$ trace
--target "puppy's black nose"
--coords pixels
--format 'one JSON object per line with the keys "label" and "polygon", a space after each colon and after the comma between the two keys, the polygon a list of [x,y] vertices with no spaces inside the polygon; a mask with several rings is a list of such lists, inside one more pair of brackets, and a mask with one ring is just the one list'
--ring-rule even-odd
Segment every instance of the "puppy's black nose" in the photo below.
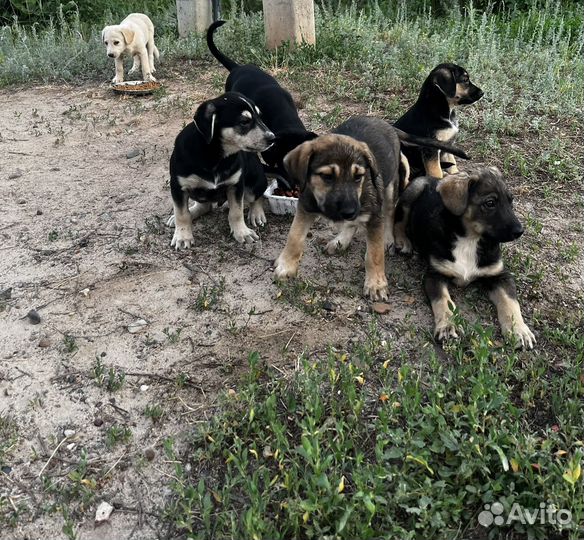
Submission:
{"label": "puppy's black nose", "polygon": [[276,139],[276,135],[272,132],[271,131],[267,131],[264,136],[267,142],[274,142]]}
{"label": "puppy's black nose", "polygon": [[114,56],[114,54],[112,53],[108,53],[108,57],[113,58]]}
{"label": "puppy's black nose", "polygon": [[479,98],[483,97],[484,93],[480,88],[477,93],[477,99],[481,99]]}
{"label": "puppy's black nose", "polygon": [[345,205],[339,209],[339,213],[340,217],[344,220],[352,221],[352,220],[356,219],[359,213],[359,208],[354,205]]}
{"label": "puppy's black nose", "polygon": [[517,238],[521,237],[524,232],[524,230],[523,226],[519,223],[515,225],[511,231],[511,234],[514,240],[519,239]]}

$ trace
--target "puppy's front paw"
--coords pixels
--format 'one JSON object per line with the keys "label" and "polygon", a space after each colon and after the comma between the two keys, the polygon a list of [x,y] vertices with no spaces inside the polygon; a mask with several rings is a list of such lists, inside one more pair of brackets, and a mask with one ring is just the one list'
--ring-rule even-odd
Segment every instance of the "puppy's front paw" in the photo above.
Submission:
{"label": "puppy's front paw", "polygon": [[332,255],[339,251],[343,249],[342,243],[335,237],[326,244],[325,248],[325,252],[330,255]]}
{"label": "puppy's front paw", "polygon": [[144,77],[145,81],[150,82],[155,82],[156,80],[156,78],[151,74],[153,73],[147,73]]}
{"label": "puppy's front paw", "polygon": [[171,246],[177,250],[184,249],[188,249],[192,247],[194,240],[191,227],[178,226],[175,230],[173,238],[171,242]]}
{"label": "puppy's front paw", "polygon": [[249,211],[249,220],[250,224],[254,227],[261,227],[265,226],[267,222],[263,207],[260,205],[254,204],[256,205],[252,205]]}
{"label": "puppy's front paw", "polygon": [[275,277],[280,280],[296,276],[298,271],[298,262],[294,262],[288,259],[282,254],[281,254],[276,261],[275,273]]}
{"label": "puppy's front paw", "polygon": [[516,344],[515,344],[517,349],[524,349],[528,350],[533,348],[536,342],[536,339],[533,333],[525,323],[521,323],[520,325],[515,324],[512,331],[510,334],[514,337]]}
{"label": "puppy's front paw", "polygon": [[251,229],[244,224],[238,227],[231,230],[236,241],[240,243],[252,243],[259,240],[259,236]]}
{"label": "puppy's front paw", "polygon": [[441,343],[450,339],[458,339],[458,336],[455,324],[449,320],[443,320],[435,325],[434,335],[436,340]]}
{"label": "puppy's front paw", "polygon": [[407,255],[411,254],[413,251],[413,247],[411,242],[407,237],[403,239],[399,239],[397,237],[395,243],[395,250],[402,254]]}
{"label": "puppy's front paw", "polygon": [[123,83],[124,82],[124,78],[123,76],[119,77],[117,75],[112,79],[112,83],[115,84]]}
{"label": "puppy's front paw", "polygon": [[388,300],[389,296],[389,292],[387,280],[384,278],[380,278],[378,279],[366,279],[365,282],[363,291],[365,296],[369,297],[373,301],[383,301]]}

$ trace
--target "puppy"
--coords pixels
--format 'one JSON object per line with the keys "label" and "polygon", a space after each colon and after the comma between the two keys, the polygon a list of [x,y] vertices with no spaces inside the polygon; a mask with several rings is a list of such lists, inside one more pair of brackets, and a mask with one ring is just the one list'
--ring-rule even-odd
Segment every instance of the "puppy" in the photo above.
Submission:
{"label": "puppy", "polygon": [[[193,244],[192,221],[210,211],[213,203],[223,204],[227,199],[229,206],[228,220],[234,237],[239,243],[252,242],[258,239],[257,234],[245,224],[243,209],[244,197],[250,204],[249,220],[253,226],[266,224],[262,203],[262,195],[267,187],[267,180],[256,152],[264,151],[273,143],[275,136],[260,119],[257,107],[241,94],[230,92],[201,104],[196,111],[193,122],[187,125],[177,137],[170,161],[170,184],[175,214],[168,220],[168,225],[176,227],[171,244],[176,249],[190,248]],[[188,208],[189,197],[196,201],[192,208]]]}
{"label": "puppy", "polygon": [[523,228],[513,210],[512,197],[504,183],[500,171],[494,167],[483,167],[474,172],[451,175],[440,181],[434,177],[417,177],[400,196],[396,210],[395,237],[396,245],[403,252],[411,252],[413,246],[428,262],[428,269],[424,278],[424,286],[433,310],[435,325],[434,335],[440,341],[449,338],[458,338],[452,318],[453,304],[447,288],[451,280],[460,287],[477,280],[484,285],[497,309],[499,321],[504,334],[512,334],[518,346],[531,349],[536,341],[532,332],[524,322],[516,296],[515,284],[511,275],[504,269],[500,244],[517,239],[523,234]]}
{"label": "puppy", "polygon": [[[439,65],[432,70],[422,86],[420,94],[414,105],[401,117],[395,122],[394,126],[410,134],[427,137],[446,143],[453,143],[458,130],[458,120],[456,116],[455,107],[474,103],[483,96],[483,91],[470,82],[468,74],[464,68],[451,63],[445,63]],[[450,153],[442,153],[435,149],[418,149],[405,147],[403,151],[410,164],[412,177],[425,174],[439,179],[443,178],[443,169],[452,174],[458,172],[454,156]]]}
{"label": "puppy", "polygon": [[120,83],[124,81],[123,55],[130,55],[133,59],[133,65],[128,74],[133,74],[141,68],[143,81],[156,81],[152,74],[156,71],[154,65],[154,57],[159,58],[159,52],[154,43],[154,27],[148,16],[138,13],[131,13],[119,25],[107,26],[102,30],[102,40],[107,48],[107,56],[115,59],[115,76],[111,82]]}
{"label": "puppy", "polygon": [[[399,183],[400,151],[400,141],[394,129],[385,120],[369,117],[354,117],[342,124],[331,133],[303,143],[284,157],[284,165],[291,178],[299,185],[300,191],[296,213],[284,248],[276,261],[275,276],[279,279],[296,276],[308,231],[319,214],[335,222],[346,224],[346,229],[340,233],[352,236],[353,230],[359,222],[365,225],[367,233],[364,294],[375,300],[388,299],[388,285],[384,268],[384,246],[385,222],[391,213],[386,210],[394,206]],[[339,241],[346,241],[342,235]],[[387,224],[391,229],[392,220]]]}
{"label": "puppy", "polygon": [[270,75],[253,64],[241,65],[232,60],[219,51],[213,41],[214,31],[226,22],[221,20],[214,22],[207,30],[207,45],[213,56],[230,72],[226,81],[225,90],[239,92],[251,100],[260,108],[263,120],[276,136],[276,141],[269,150],[262,153],[262,157],[268,166],[268,170],[273,174],[288,180],[283,164],[283,159],[286,154],[300,144],[317,136],[314,132],[307,131],[299,116],[291,95]]}

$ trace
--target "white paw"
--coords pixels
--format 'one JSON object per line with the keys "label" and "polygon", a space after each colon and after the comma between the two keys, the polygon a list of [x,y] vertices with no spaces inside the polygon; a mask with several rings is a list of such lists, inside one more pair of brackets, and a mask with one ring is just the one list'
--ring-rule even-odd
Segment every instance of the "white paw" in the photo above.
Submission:
{"label": "white paw", "polygon": [[236,241],[240,243],[252,243],[259,240],[259,236],[251,229],[244,224],[243,225],[233,229],[232,230],[233,235]]}
{"label": "white paw", "polygon": [[298,270],[298,265],[286,260],[280,255],[276,261],[276,266],[274,271],[277,279],[285,279],[291,277],[296,277]]}
{"label": "white paw", "polygon": [[379,301],[388,300],[389,296],[389,291],[387,282],[384,278],[383,280],[379,279],[380,280],[366,280],[364,286],[363,291],[365,296],[369,297],[373,301]]}
{"label": "white paw", "polygon": [[156,72],[156,68],[153,66],[152,65],[151,71],[152,73]]}
{"label": "white paw", "polygon": [[522,325],[515,325],[513,328],[512,334],[516,341],[516,348],[526,349],[528,350],[533,348],[536,342],[536,339],[533,333],[525,323],[520,324]]}
{"label": "white paw", "polygon": [[112,83],[114,84],[123,83],[124,81],[124,77],[118,77],[117,75],[112,79]]}
{"label": "white paw", "polygon": [[325,248],[325,252],[330,255],[334,255],[337,251],[341,251],[343,248],[342,243],[335,237],[326,244]]}
{"label": "white paw", "polygon": [[458,339],[458,335],[456,329],[456,325],[447,319],[436,324],[434,332],[434,335],[437,341],[441,343],[449,339]]}
{"label": "white paw", "polygon": [[153,73],[147,73],[145,76],[145,81],[151,82],[155,82],[156,80],[156,78],[151,74]]}
{"label": "white paw", "polygon": [[404,239],[400,241],[401,240],[396,239],[395,245],[395,249],[402,254],[407,255],[407,254],[411,254],[413,250],[413,247],[411,242],[408,238],[404,238]]}
{"label": "white paw", "polygon": [[250,224],[254,227],[261,227],[265,226],[267,222],[263,207],[258,204],[254,204],[249,211],[249,220]]}
{"label": "white paw", "polygon": [[194,242],[194,239],[192,234],[192,230],[190,226],[186,227],[183,226],[176,228],[171,242],[171,246],[178,250],[183,249],[187,249],[191,248]]}

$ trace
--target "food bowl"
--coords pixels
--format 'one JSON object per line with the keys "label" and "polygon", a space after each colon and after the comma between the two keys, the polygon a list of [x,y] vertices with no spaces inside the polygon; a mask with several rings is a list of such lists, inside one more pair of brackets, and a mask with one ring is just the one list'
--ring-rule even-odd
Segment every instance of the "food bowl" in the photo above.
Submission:
{"label": "food bowl", "polygon": [[298,200],[298,198],[293,196],[288,196],[281,194],[276,195],[274,192],[278,190],[278,186],[277,181],[273,181],[268,187],[264,194],[268,202],[270,210],[273,214],[284,215],[288,214],[293,215],[295,214]]}
{"label": "food bowl", "polygon": [[162,87],[162,83],[155,81],[126,81],[121,83],[112,83],[111,87],[114,92],[122,94],[129,94],[138,96],[151,94]]}

